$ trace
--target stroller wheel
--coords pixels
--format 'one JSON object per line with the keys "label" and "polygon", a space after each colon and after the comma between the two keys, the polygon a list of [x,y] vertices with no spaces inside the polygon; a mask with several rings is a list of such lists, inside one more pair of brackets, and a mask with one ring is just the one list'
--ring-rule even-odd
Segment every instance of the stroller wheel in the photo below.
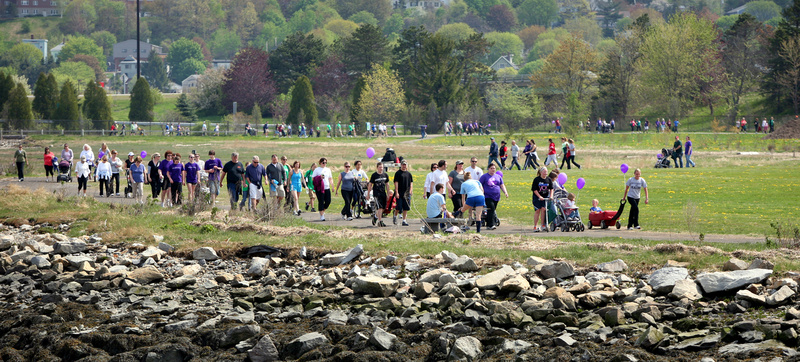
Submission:
{"label": "stroller wheel", "polygon": [[621,224],[618,220],[616,223],[616,228],[619,229],[621,228]]}
{"label": "stroller wheel", "polygon": [[555,231],[557,227],[555,223],[551,223],[550,227],[550,231],[554,231],[553,232]]}
{"label": "stroller wheel", "polygon": [[[584,224],[580,224],[580,232],[586,231],[585,230],[585,226]],[[590,225],[591,227],[591,224]]]}
{"label": "stroller wheel", "polygon": [[562,234],[563,232],[567,232],[568,230],[567,226],[566,225],[562,225],[561,230]]}
{"label": "stroller wheel", "polygon": [[592,223],[590,222],[587,224],[589,229],[592,229]]}
{"label": "stroller wheel", "polygon": [[372,225],[375,226],[376,224],[377,219],[374,215],[372,218]]}
{"label": "stroller wheel", "polygon": [[608,227],[608,226],[605,221],[604,219],[602,222],[601,220],[601,226],[600,224],[601,229],[607,229]]}

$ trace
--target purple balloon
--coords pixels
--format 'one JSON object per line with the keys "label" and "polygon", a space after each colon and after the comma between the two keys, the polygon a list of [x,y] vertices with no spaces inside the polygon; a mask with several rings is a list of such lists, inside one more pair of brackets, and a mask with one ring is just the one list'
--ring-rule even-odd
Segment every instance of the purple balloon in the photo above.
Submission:
{"label": "purple balloon", "polygon": [[372,158],[375,154],[375,150],[371,147],[370,147],[366,149],[366,154],[368,158]]}
{"label": "purple balloon", "polygon": [[657,155],[658,158],[662,158],[664,156],[660,153],[658,154]]}
{"label": "purple balloon", "polygon": [[623,174],[627,173],[627,172],[629,168],[627,164],[622,164],[620,167],[620,169]]}
{"label": "purple balloon", "polygon": [[496,175],[497,173],[502,179],[503,175],[502,171],[496,171]]}
{"label": "purple balloon", "polygon": [[141,151],[140,156],[142,159],[146,158],[147,154],[147,152],[145,151]]}
{"label": "purple balloon", "polygon": [[105,154],[104,152],[100,152],[98,155],[98,159],[102,159]]}
{"label": "purple balloon", "polygon": [[489,123],[487,127],[491,127],[491,123],[490,125]]}
{"label": "purple balloon", "polygon": [[579,178],[576,183],[577,188],[580,190],[585,186],[585,182],[584,178]]}
{"label": "purple balloon", "polygon": [[560,185],[562,185],[562,186],[566,184],[568,180],[568,177],[566,173],[560,173],[557,179]]}
{"label": "purple balloon", "polygon": [[555,120],[552,120],[551,123],[554,124],[555,124]]}

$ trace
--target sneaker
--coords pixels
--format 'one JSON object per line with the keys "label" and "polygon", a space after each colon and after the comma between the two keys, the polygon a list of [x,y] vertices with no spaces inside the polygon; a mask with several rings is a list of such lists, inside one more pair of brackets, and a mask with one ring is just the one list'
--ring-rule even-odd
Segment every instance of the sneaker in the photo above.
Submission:
{"label": "sneaker", "polygon": [[352,217],[348,217],[347,216],[346,221],[351,221],[354,219]]}
{"label": "sneaker", "polygon": [[21,182],[25,179],[21,178],[20,177],[19,182]]}
{"label": "sneaker", "polygon": [[393,218],[393,224],[396,225],[397,225],[397,215],[394,215]]}
{"label": "sneaker", "polygon": [[409,226],[409,224],[404,220],[403,220],[401,225],[404,226]]}
{"label": "sneaker", "polygon": [[346,215],[342,215],[342,220],[347,220],[347,216]]}
{"label": "sneaker", "polygon": [[305,204],[305,210],[308,211],[309,209],[309,204],[307,201]]}
{"label": "sneaker", "polygon": [[486,228],[489,230],[494,230],[498,227],[494,226],[491,226]]}
{"label": "sneaker", "polygon": [[628,227],[627,230],[633,230],[633,228],[632,227]]}
{"label": "sneaker", "polygon": [[324,216],[320,216],[320,221],[326,221],[325,217]]}
{"label": "sneaker", "polygon": [[380,227],[386,227],[386,225],[382,220],[378,223]]}
{"label": "sneaker", "polygon": [[641,226],[636,226],[635,229],[639,230],[640,228],[641,230]]}
{"label": "sneaker", "polygon": [[541,229],[537,227],[537,228],[534,229],[534,232],[541,232]]}
{"label": "sneaker", "polygon": [[116,193],[116,196],[120,196],[120,193]]}
{"label": "sneaker", "polygon": [[312,206],[310,211],[312,212],[316,212],[316,209],[313,207]]}

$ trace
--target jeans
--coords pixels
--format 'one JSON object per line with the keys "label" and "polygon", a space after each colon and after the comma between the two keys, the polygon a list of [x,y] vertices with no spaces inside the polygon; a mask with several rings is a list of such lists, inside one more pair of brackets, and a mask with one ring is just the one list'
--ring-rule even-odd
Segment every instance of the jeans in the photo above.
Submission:
{"label": "jeans", "polygon": [[517,166],[518,170],[521,170],[520,166],[518,162],[518,157],[512,157],[512,161],[509,167],[509,170],[513,168],[515,164]]}
{"label": "jeans", "polygon": [[116,185],[115,183],[115,189],[117,194],[119,193],[120,175],[119,173],[112,173],[111,178],[109,181],[109,189],[106,191],[111,191],[113,186],[115,181]]}
{"label": "jeans", "polygon": [[681,167],[679,168],[683,168],[683,158],[681,154],[673,154],[673,161],[675,165],[676,168]]}
{"label": "jeans", "polygon": [[110,178],[107,177],[109,176],[98,177],[98,182],[99,186],[100,196],[103,196],[104,189],[104,187],[106,192],[107,196],[111,196],[111,185]]}
{"label": "jeans", "polygon": [[177,205],[182,203],[182,183],[180,182],[173,182],[171,185],[171,193],[172,201],[173,205]]}
{"label": "jeans", "polygon": [[576,157],[572,155],[570,155],[567,159],[567,163],[568,169],[571,169],[570,164],[571,163],[577,167],[580,168],[580,165],[576,163],[574,159]]}
{"label": "jeans", "polygon": [[630,210],[628,222],[628,227],[634,227],[639,226],[639,205],[640,199],[635,199],[631,197],[627,197],[628,204],[630,205]]}
{"label": "jeans", "polygon": [[486,226],[489,227],[493,227],[496,215],[496,210],[498,202],[494,200],[489,198],[485,198],[486,209],[487,211]]}
{"label": "jeans", "polygon": [[317,190],[315,191],[317,196],[318,202],[318,210],[324,212],[330,206],[331,202],[331,193],[330,189],[326,189],[324,190]]}
{"label": "jeans", "polygon": [[491,166],[493,160],[497,165],[498,166],[500,166],[502,170],[502,165],[498,158],[498,156],[489,156],[488,158],[487,171],[490,166]]}
{"label": "jeans", "polygon": [[454,213],[458,211],[463,207],[462,200],[462,195],[457,193],[451,197],[451,199],[454,207],[453,212]]}
{"label": "jeans", "polygon": [[152,179],[150,183],[152,196],[153,199],[158,199],[159,196],[161,192],[161,182],[158,181],[158,177],[157,177],[153,179]]}
{"label": "jeans", "polygon": [[228,183],[230,184],[227,184],[227,188],[230,198],[230,202],[231,210],[235,210],[238,202],[239,201],[238,186],[235,184]]}
{"label": "jeans", "polygon": [[353,198],[354,191],[350,190],[343,190],[341,191],[344,201],[344,205],[341,211],[341,214],[346,217],[352,217],[352,213],[351,206]]}
{"label": "jeans", "polygon": [[693,167],[695,167],[695,163],[691,160],[691,154],[687,154],[685,155],[686,161],[686,166],[688,167],[690,164]]}
{"label": "jeans", "polygon": [[18,177],[21,181],[24,177],[24,172],[25,162],[16,162],[17,169],[18,173]]}
{"label": "jeans", "polygon": [[83,176],[79,176],[81,177],[78,177],[78,191],[83,190],[85,191],[87,187],[88,177]]}

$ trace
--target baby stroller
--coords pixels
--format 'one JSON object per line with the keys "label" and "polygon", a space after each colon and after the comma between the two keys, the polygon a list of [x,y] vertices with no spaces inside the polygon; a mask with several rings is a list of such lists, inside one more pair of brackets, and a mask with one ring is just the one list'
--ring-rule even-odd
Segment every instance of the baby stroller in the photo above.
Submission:
{"label": "baby stroller", "polygon": [[133,196],[133,190],[131,181],[130,176],[130,171],[126,169],[126,177],[127,185],[124,189],[124,197],[127,198],[132,198]]}
{"label": "baby stroller", "polygon": [[72,178],[70,173],[71,165],[70,161],[65,160],[61,160],[58,164],[58,169],[59,173],[57,177],[57,182],[72,182]]}
{"label": "baby stroller", "polygon": [[654,167],[657,168],[670,168],[672,167],[669,159],[671,158],[673,151],[670,149],[663,148],[657,159],[657,161]]}
{"label": "baby stroller", "polygon": [[382,217],[387,217],[393,213],[391,212],[395,209],[397,200],[396,196],[393,193],[386,202],[384,208],[380,209],[378,205],[377,199],[373,195],[369,195],[368,208],[364,211],[369,210],[370,211],[373,226],[376,225],[378,218],[378,213],[380,212]]}
{"label": "baby stroller", "polygon": [[589,229],[592,229],[592,227],[599,227],[602,229],[607,229],[607,228],[615,225],[617,229],[621,229],[621,223],[617,220],[621,217],[627,202],[625,199],[621,199],[619,208],[616,212],[612,211],[592,212],[589,216],[589,223],[587,223]]}
{"label": "baby stroller", "polygon": [[369,202],[369,196],[367,193],[367,181],[360,181],[356,182],[355,181],[353,205],[355,205],[353,212],[356,214],[356,218],[360,218],[361,213],[371,213]]}
{"label": "baby stroller", "polygon": [[555,209],[555,215],[550,223],[550,230],[555,232],[555,229],[560,228],[562,232],[572,231],[576,231],[580,232],[585,230],[585,227],[581,221],[579,212],[575,213],[578,215],[571,217],[567,217],[566,209],[567,193],[564,189],[559,190],[555,190],[553,196],[552,204]]}

